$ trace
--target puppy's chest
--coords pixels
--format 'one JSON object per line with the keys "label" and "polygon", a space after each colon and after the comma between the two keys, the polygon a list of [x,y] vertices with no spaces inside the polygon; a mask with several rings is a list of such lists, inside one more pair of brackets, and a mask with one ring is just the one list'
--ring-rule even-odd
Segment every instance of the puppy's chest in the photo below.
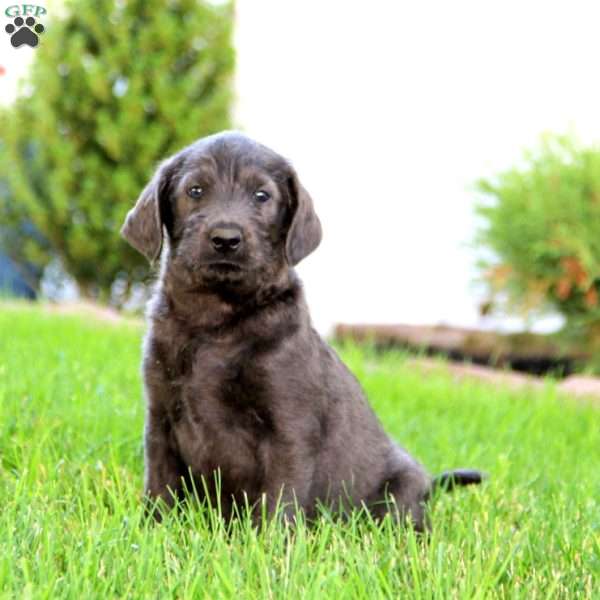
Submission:
{"label": "puppy's chest", "polygon": [[239,435],[244,433],[249,442],[255,437],[273,433],[275,426],[273,408],[269,400],[270,396],[269,374],[260,356],[246,340],[235,343],[221,344],[192,337],[181,339],[178,345],[170,348],[169,358],[161,360],[163,375],[172,391],[168,396],[166,409],[173,427],[186,429],[198,435],[224,438],[229,434]]}

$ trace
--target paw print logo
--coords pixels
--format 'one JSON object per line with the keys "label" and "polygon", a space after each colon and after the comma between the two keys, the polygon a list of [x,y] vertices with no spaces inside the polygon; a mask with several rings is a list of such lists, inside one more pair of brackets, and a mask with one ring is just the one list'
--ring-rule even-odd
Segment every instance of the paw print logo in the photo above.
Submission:
{"label": "paw print logo", "polygon": [[36,20],[30,16],[25,19],[19,16],[14,19],[13,24],[6,25],[5,30],[7,34],[11,35],[10,39],[12,46],[16,48],[25,44],[34,47],[38,45],[39,40],[38,36],[44,32],[44,26],[40,23],[36,24]]}

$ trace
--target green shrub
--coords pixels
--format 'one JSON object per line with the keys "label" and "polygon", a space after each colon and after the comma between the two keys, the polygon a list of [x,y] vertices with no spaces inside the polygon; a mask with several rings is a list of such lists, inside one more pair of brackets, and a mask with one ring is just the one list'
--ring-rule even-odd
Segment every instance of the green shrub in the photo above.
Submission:
{"label": "green shrub", "polygon": [[66,3],[64,15],[47,23],[27,82],[15,104],[0,115],[0,224],[17,229],[24,223],[32,224],[40,235],[19,237],[10,254],[43,267],[56,257],[75,280],[84,296],[108,299],[114,283],[120,279],[129,283],[143,280],[149,272],[144,260],[121,240],[118,231],[126,213],[145,184],[157,161],[199,137],[230,126],[231,82],[234,60],[232,45],[232,4],[195,0],[128,0],[101,0],[94,2],[71,0]]}
{"label": "green shrub", "polygon": [[583,147],[568,136],[546,136],[538,149],[525,155],[522,165],[506,171],[492,179],[479,181],[476,188],[487,197],[476,209],[483,222],[477,236],[478,244],[491,252],[494,258],[480,263],[494,303],[504,297],[507,310],[528,313],[558,312],[566,318],[565,332],[592,341],[600,339],[600,149]]}

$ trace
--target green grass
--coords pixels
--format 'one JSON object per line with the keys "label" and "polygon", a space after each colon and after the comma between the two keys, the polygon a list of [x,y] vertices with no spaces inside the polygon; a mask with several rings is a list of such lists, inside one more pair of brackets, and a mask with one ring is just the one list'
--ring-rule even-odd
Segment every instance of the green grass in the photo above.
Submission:
{"label": "green grass", "polygon": [[362,517],[341,524],[324,516],[312,529],[300,523],[292,530],[274,521],[257,530],[242,519],[227,532],[212,513],[196,509],[170,516],[159,527],[144,524],[141,511],[143,405],[139,371],[141,327],[98,323],[78,317],[52,316],[36,308],[0,308],[0,592],[4,598],[365,598],[600,598],[600,410],[558,396],[551,381],[542,391],[524,393],[477,383],[454,384],[441,365],[439,372],[422,375],[397,354],[377,356],[357,348],[343,348],[341,354],[360,379],[388,431],[434,472],[454,466],[477,466],[490,474],[487,484],[440,497],[432,510],[433,531],[427,542],[385,520],[379,526]]}

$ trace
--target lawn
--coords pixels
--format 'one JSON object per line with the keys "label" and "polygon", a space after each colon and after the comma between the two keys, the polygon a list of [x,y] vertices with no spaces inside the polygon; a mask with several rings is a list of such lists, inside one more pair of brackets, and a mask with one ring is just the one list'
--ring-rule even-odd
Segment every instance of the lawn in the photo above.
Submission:
{"label": "lawn", "polygon": [[227,530],[211,511],[187,510],[154,527],[144,522],[141,509],[143,404],[139,371],[141,326],[97,322],[89,318],[51,315],[35,307],[0,307],[0,590],[3,598],[337,598],[600,598],[600,409],[559,396],[550,380],[543,389],[524,393],[480,383],[454,383],[440,362],[440,371],[423,375],[397,353],[379,355],[354,347],[341,348],[341,355],[361,381],[387,430],[434,473],[448,467],[473,466],[486,470],[490,478],[482,487],[465,489],[438,498],[432,508],[433,533],[425,540],[386,521],[378,525],[359,515],[342,524],[324,516],[311,528],[301,522],[292,530],[275,521],[255,530],[248,521],[237,521]]}

